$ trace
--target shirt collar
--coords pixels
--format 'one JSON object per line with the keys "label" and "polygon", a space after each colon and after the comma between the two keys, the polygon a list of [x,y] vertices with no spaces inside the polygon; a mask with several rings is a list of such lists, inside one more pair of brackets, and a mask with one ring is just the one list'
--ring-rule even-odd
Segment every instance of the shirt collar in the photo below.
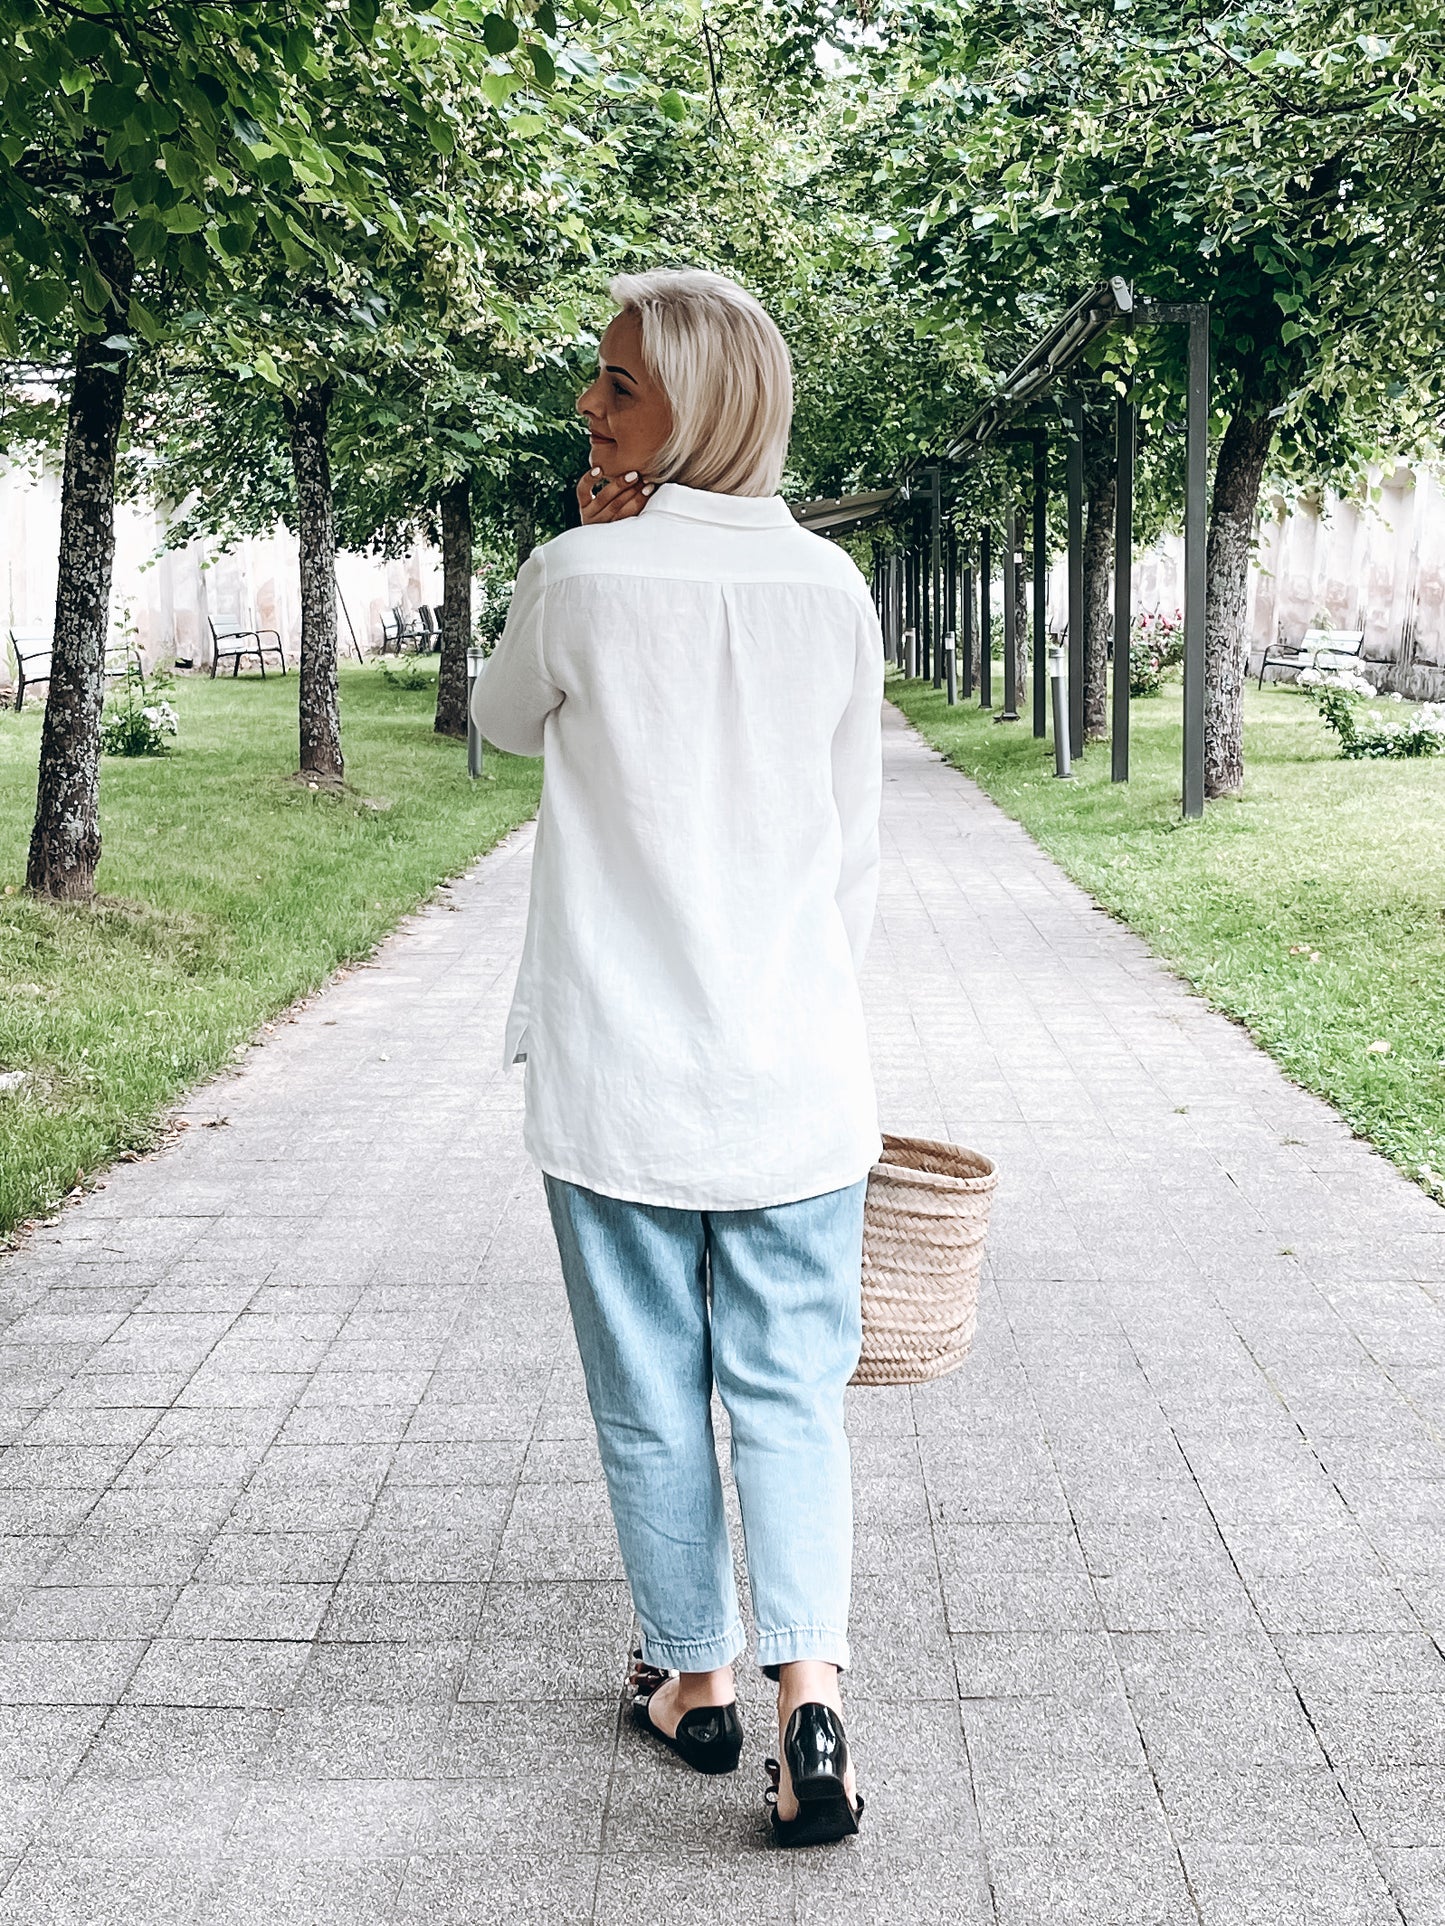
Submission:
{"label": "shirt collar", "polygon": [[758,528],[794,526],[794,519],[788,505],[780,496],[750,497],[712,492],[667,482],[658,487],[646,506],[644,513],[664,513],[692,520],[739,528]]}

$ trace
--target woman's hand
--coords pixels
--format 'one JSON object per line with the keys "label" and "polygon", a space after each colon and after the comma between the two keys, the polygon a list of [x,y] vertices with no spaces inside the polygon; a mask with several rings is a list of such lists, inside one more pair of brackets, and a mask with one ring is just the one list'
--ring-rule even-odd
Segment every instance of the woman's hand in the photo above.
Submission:
{"label": "woman's hand", "polygon": [[577,483],[577,498],[583,524],[587,525],[624,519],[640,513],[655,485],[645,481],[634,471],[616,479],[604,479],[600,468],[591,468]]}

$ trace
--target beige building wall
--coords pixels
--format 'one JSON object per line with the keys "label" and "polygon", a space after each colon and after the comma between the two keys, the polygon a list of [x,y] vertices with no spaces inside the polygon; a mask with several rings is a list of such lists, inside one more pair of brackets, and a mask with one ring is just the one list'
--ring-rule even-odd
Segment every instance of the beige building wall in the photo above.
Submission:
{"label": "beige building wall", "polygon": [[[112,639],[133,630],[149,665],[187,658],[201,668],[210,663],[210,629],[274,628],[280,632],[289,660],[297,657],[300,638],[299,580],[295,537],[279,525],[268,536],[247,539],[225,553],[213,542],[199,541],[179,550],[164,550],[164,519],[156,509],[126,504],[117,509],[112,601]],[[36,472],[0,462],[0,684],[11,680],[7,630],[50,633],[53,620],[59,538],[59,476],[52,471]],[[440,552],[420,544],[398,561],[342,552],[337,563],[340,641],[343,652],[351,652],[352,632],[365,651],[380,644],[382,614],[398,604],[409,612],[442,601]]]}
{"label": "beige building wall", "polygon": [[[1380,688],[1418,699],[1445,699],[1445,492],[1433,473],[1401,466],[1374,477],[1370,500],[1356,503],[1328,493],[1302,496],[1289,505],[1277,494],[1266,501],[1249,583],[1249,639],[1255,674],[1265,649],[1282,640],[1295,644],[1312,626],[1364,631],[1367,672]],[[1183,543],[1172,534],[1135,560],[1134,607],[1174,611],[1183,601]]]}

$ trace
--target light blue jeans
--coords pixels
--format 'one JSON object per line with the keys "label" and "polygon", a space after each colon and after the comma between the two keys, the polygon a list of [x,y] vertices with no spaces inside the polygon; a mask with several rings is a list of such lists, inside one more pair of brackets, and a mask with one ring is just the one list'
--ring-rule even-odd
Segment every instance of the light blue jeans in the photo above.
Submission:
{"label": "light blue jeans", "polygon": [[861,1350],[860,1274],[865,1182],[792,1203],[753,1210],[702,1212],[622,1201],[547,1175],[545,1184],[623,1560],[643,1635],[643,1658],[659,1668],[697,1672],[729,1665],[744,1649],[711,1417],[714,1382],[730,1420],[732,1465],[740,1502],[760,1664],[767,1668],[806,1658],[846,1665],[852,1542],[850,1456],[843,1424],[843,1394]]}

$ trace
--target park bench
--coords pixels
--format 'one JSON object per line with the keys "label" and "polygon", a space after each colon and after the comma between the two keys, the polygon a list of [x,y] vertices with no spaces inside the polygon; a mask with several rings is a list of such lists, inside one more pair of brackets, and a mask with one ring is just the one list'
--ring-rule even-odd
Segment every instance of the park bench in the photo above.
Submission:
{"label": "park bench", "polygon": [[[1272,649],[1267,648],[1261,661],[1258,686],[1262,689],[1266,670],[1272,667],[1296,670],[1325,667],[1348,667],[1363,662],[1364,631],[1306,630],[1298,646],[1278,641]],[[1321,658],[1339,658],[1333,662]]]}
{"label": "park bench", "polygon": [[382,654],[394,649],[399,655],[405,643],[420,643],[424,636],[424,629],[416,618],[408,615],[400,605],[394,605],[389,613],[384,612],[382,616]]}
{"label": "park bench", "polygon": [[212,640],[212,656],[210,673],[213,680],[222,660],[232,660],[232,678],[238,676],[241,660],[247,655],[256,655],[263,680],[266,674],[265,659],[267,654],[276,654],[282,675],[286,674],[286,662],[280,634],[273,629],[231,629],[218,632],[214,620],[207,618]]}
{"label": "park bench", "polygon": [[[52,638],[49,630],[11,628],[7,632],[16,678],[15,710],[18,714],[23,708],[26,691],[34,684],[50,682]],[[103,672],[108,681],[123,677],[133,660],[143,676],[143,664],[138,646],[132,641],[107,645]]]}
{"label": "park bench", "polygon": [[23,707],[27,687],[36,682],[49,682],[51,640],[50,631],[12,629],[8,631],[10,649],[16,674],[16,695],[15,708],[18,713]]}
{"label": "park bench", "polygon": [[381,655],[387,655],[393,648],[400,655],[406,642],[413,644],[419,656],[425,649],[434,648],[434,634],[431,609],[424,609],[416,614],[409,614],[396,602],[390,613],[381,615]]}

